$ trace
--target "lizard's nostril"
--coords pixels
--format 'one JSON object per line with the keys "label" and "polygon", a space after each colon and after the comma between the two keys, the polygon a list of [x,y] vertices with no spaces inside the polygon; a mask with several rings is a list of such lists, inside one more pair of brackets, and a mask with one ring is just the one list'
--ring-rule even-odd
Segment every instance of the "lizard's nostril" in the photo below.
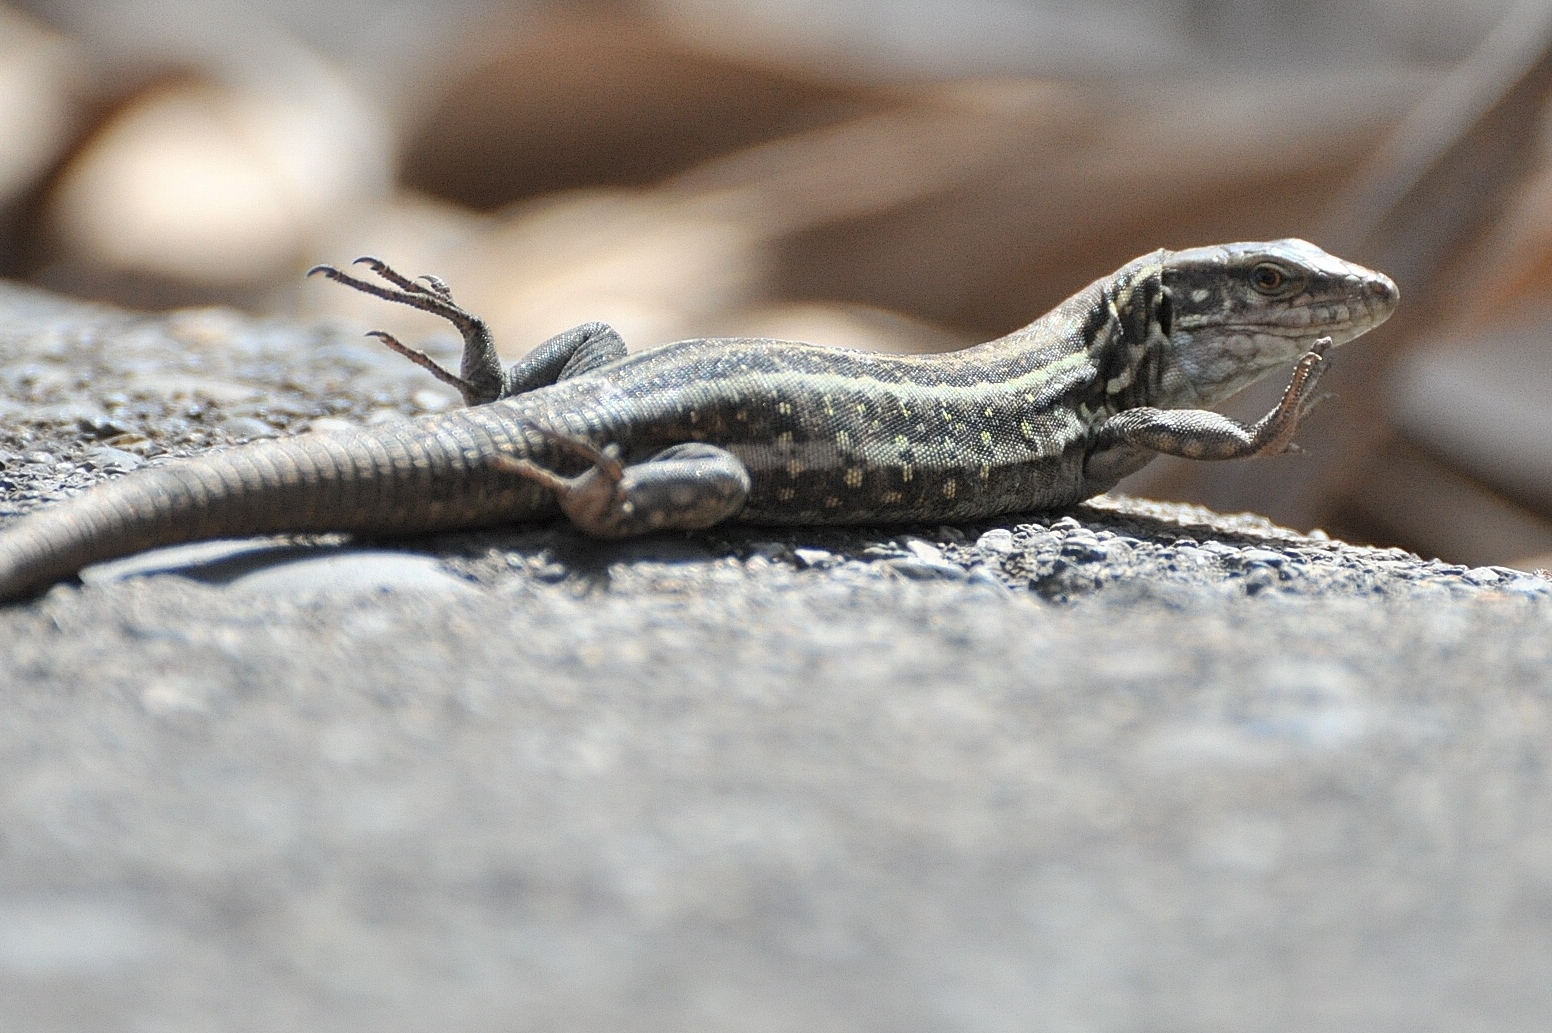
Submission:
{"label": "lizard's nostril", "polygon": [[1393,280],[1385,276],[1377,274],[1368,281],[1367,288],[1372,299],[1387,308],[1394,307],[1399,299],[1399,291]]}

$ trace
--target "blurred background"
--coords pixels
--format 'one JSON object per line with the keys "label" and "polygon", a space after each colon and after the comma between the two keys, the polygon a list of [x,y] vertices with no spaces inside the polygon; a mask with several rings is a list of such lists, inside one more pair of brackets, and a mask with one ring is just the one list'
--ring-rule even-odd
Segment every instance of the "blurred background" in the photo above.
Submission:
{"label": "blurred background", "polygon": [[[443,276],[466,306],[488,318],[511,358],[557,331],[596,318],[616,324],[634,349],[697,335],[752,334],[896,351],[940,351],[1002,335],[1139,253],[1220,241],[1298,236],[1394,275],[1403,288],[1402,314],[1339,356],[1328,385],[1338,393],[1300,436],[1310,456],[1222,465],[1160,461],[1122,486],[1133,493],[1263,513],[1283,523],[1474,565],[1552,566],[1552,3],[1487,0],[616,0],[532,2],[481,0],[33,0],[0,7],[0,275],[85,297],[150,308],[215,305],[390,329],[410,340],[451,334],[445,325],[301,276],[311,264],[375,253],[408,272]],[[1282,388],[1269,382],[1232,403],[1236,416],[1259,417]]]}

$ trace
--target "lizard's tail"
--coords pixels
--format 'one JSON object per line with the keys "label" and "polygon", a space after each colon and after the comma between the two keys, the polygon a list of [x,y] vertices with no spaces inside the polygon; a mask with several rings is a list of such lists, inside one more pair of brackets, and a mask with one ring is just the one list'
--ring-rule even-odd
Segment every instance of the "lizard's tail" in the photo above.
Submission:
{"label": "lizard's tail", "polygon": [[340,531],[398,535],[424,531],[484,526],[538,517],[554,505],[545,492],[479,456],[522,454],[520,443],[484,440],[490,436],[466,425],[456,436],[428,419],[340,434],[312,434],[254,443],[184,461],[143,469],[26,516],[0,532],[0,603],[29,597],[91,564],[153,548],[200,540],[265,534]]}

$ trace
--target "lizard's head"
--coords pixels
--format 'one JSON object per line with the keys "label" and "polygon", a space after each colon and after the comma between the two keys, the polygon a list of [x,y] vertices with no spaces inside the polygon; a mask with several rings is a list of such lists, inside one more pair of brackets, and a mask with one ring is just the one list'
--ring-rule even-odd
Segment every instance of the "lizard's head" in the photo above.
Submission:
{"label": "lizard's head", "polygon": [[1168,341],[1169,368],[1195,396],[1194,404],[1212,405],[1274,370],[1295,360],[1323,337],[1336,347],[1382,324],[1393,313],[1399,294],[1391,278],[1336,257],[1303,240],[1287,239],[1263,243],[1237,243],[1158,253],[1139,262],[1157,261],[1162,291],[1152,291],[1153,323]]}

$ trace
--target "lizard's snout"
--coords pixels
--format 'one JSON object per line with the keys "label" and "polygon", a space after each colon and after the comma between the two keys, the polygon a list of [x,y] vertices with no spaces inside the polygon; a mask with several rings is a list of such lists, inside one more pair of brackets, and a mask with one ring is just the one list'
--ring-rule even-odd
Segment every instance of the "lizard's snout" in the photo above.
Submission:
{"label": "lizard's snout", "polygon": [[1368,304],[1377,317],[1376,322],[1383,321],[1393,312],[1399,301],[1399,289],[1391,278],[1381,273],[1371,272],[1366,279],[1365,288]]}
{"label": "lizard's snout", "polygon": [[1372,299],[1389,308],[1393,308],[1399,300],[1399,289],[1391,278],[1381,273],[1374,273],[1367,286]]}

